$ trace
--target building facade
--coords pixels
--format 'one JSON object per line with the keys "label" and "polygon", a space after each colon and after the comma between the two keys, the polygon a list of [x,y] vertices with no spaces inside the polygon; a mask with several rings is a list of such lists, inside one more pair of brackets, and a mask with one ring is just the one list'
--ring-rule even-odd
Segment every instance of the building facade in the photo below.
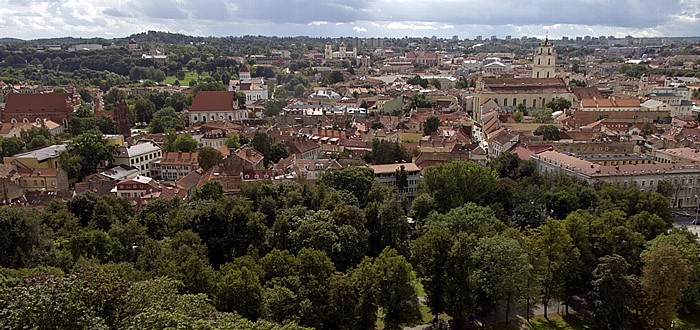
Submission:
{"label": "building facade", "polygon": [[532,78],[552,78],[556,77],[556,51],[553,45],[546,38],[544,42],[536,50],[533,57],[533,61]]}
{"label": "building facade", "polygon": [[[380,182],[380,183],[390,185],[399,193],[407,197],[409,201],[413,201],[417,195],[418,185],[421,175],[420,169],[413,163],[403,163],[399,164],[372,165],[368,166],[374,171],[375,179]],[[404,185],[405,186],[401,187],[400,179],[398,175],[402,170],[402,168],[406,175]]]}

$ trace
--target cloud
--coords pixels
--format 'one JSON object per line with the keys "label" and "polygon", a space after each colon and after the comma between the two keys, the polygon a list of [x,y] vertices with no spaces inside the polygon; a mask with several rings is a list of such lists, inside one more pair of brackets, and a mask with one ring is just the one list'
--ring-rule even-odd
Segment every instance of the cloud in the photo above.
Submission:
{"label": "cloud", "polygon": [[356,26],[352,28],[355,32],[362,33],[366,33],[367,31],[367,29],[363,27],[357,26]]}
{"label": "cloud", "polygon": [[199,35],[280,35],[341,36],[360,33],[370,36],[400,37],[406,35],[429,35],[471,37],[478,35],[544,35],[548,30],[551,37],[585,35],[690,36],[700,32],[700,0],[665,0],[661,1],[639,0],[437,0],[327,0],[323,1],[299,0],[277,1],[243,0],[60,0],[29,0],[13,2],[5,0],[0,11],[0,28],[5,36],[29,39],[70,35],[80,37],[107,36],[124,36],[146,30],[160,30]]}

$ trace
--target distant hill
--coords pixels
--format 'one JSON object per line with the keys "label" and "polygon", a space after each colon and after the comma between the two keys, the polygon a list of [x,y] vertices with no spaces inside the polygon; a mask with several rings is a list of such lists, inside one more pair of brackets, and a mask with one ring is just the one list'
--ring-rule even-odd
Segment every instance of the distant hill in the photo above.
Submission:
{"label": "distant hill", "polygon": [[26,42],[25,40],[14,38],[0,38],[0,44],[17,44],[21,43]]}

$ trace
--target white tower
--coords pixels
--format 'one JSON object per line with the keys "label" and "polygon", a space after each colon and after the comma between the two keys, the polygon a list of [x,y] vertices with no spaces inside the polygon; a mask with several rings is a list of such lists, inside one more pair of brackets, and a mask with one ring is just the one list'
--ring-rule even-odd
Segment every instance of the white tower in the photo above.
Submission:
{"label": "white tower", "polygon": [[325,46],[324,59],[328,60],[331,59],[332,59],[333,55],[332,45],[330,43],[326,43]]}
{"label": "white tower", "polygon": [[540,45],[536,50],[534,54],[534,60],[532,74],[532,78],[555,78],[556,51],[551,43],[550,44],[547,38],[546,38],[543,44]]}
{"label": "white tower", "polygon": [[347,49],[345,43],[343,42],[342,41],[339,47],[339,56],[340,58],[344,58],[346,57],[346,53]]}

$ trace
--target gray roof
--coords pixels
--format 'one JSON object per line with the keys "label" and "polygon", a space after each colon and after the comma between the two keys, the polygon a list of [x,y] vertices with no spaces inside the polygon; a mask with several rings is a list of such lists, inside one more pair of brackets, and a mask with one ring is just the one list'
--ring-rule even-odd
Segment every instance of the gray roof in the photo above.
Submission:
{"label": "gray roof", "polygon": [[59,156],[60,152],[66,150],[66,144],[61,144],[59,145],[54,145],[39,149],[15,155],[14,158],[36,158],[40,162],[49,159],[55,158]]}

